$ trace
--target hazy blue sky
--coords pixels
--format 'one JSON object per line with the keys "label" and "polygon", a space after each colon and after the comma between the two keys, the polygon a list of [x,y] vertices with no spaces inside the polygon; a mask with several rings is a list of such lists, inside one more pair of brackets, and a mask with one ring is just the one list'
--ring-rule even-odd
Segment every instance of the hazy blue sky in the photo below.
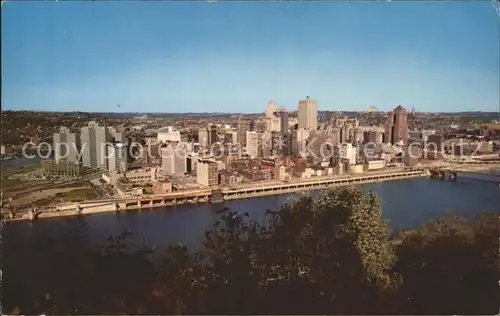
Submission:
{"label": "hazy blue sky", "polygon": [[472,110],[495,111],[499,106],[499,19],[489,2],[466,3],[417,1],[401,3],[269,2],[210,3],[188,2],[58,2],[6,2],[2,8],[2,109],[14,109],[147,112],[262,112],[271,98],[291,110],[296,109],[298,99],[310,96],[318,100],[320,109],[337,110],[361,110],[373,105],[386,111],[399,104],[422,111],[459,111]]}

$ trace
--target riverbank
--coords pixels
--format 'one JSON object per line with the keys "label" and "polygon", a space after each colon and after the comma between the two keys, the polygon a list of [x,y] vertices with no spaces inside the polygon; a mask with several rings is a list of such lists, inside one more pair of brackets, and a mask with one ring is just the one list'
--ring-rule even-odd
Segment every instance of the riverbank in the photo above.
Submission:
{"label": "riverbank", "polygon": [[[401,180],[415,178],[428,177],[428,173],[421,171],[408,171],[410,172],[387,173],[343,177],[339,178],[330,178],[299,180],[281,184],[254,186],[222,190],[224,198],[216,203],[225,202],[233,200],[249,199],[267,196],[289,194],[304,191],[312,191],[344,186],[367,184],[377,182]],[[160,196],[143,196],[139,198],[126,198],[108,202],[91,201],[55,207],[63,209],[56,211],[42,211],[38,213],[27,213],[20,217],[8,218],[4,221],[13,221],[56,218],[61,217],[81,216],[112,212],[116,212],[148,209],[179,205],[188,204],[198,204],[215,203],[210,200],[211,193],[209,192],[206,197],[200,198],[196,197],[192,198],[184,197]]]}

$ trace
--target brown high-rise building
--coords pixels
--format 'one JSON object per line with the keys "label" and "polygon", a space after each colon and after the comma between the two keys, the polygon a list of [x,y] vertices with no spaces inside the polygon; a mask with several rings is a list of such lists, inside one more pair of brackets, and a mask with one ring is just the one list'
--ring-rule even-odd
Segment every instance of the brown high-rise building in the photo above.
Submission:
{"label": "brown high-rise building", "polygon": [[407,111],[401,104],[392,111],[388,115],[388,120],[386,126],[386,143],[394,144],[402,141],[404,145],[408,143],[408,130]]}

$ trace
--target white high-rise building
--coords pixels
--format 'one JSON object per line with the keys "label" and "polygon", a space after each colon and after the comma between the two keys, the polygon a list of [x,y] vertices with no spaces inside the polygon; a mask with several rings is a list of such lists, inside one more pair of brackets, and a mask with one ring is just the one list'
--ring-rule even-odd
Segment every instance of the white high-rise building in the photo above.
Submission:
{"label": "white high-rise building", "polygon": [[125,173],[127,170],[127,154],[128,148],[127,144],[121,143],[111,143],[107,144],[108,148],[107,153],[108,160],[107,167],[109,172],[116,171],[119,173]]}
{"label": "white high-rise building", "polygon": [[210,159],[198,159],[197,166],[197,182],[202,185],[207,187],[214,188],[218,187],[219,183],[219,177],[218,164],[216,160]]}
{"label": "white high-rise building", "polygon": [[318,108],[317,101],[311,99],[308,97],[304,100],[300,100],[298,106],[298,118],[299,116],[298,125],[298,129],[306,129],[317,130],[317,118]]}
{"label": "white high-rise building", "polygon": [[208,148],[209,146],[209,132],[207,128],[203,127],[199,129],[198,134],[198,138],[200,146],[204,148]]}
{"label": "white high-rise building", "polygon": [[355,165],[357,161],[357,148],[355,147],[350,143],[344,143],[346,144],[339,145],[337,148],[337,154],[340,159],[345,160],[351,165]]}
{"label": "white high-rise building", "polygon": [[78,152],[76,140],[76,134],[70,132],[68,128],[64,127],[61,127],[59,133],[54,133],[53,137],[54,151],[54,162],[59,163],[62,161],[73,163],[76,163],[78,159]]}
{"label": "white high-rise building", "polygon": [[187,160],[188,156],[187,149],[182,146],[178,145],[172,145],[174,146],[169,146],[161,149],[161,159],[162,169],[169,174],[184,175],[187,171]]}
{"label": "white high-rise building", "polygon": [[124,138],[123,132],[118,132],[114,127],[109,127],[99,126],[98,122],[90,121],[86,127],[82,127],[80,137],[81,141],[82,165],[85,167],[107,169],[107,164],[108,160],[106,157],[107,147],[107,143],[111,142],[114,138],[116,142],[123,142]]}
{"label": "white high-rise building", "polygon": [[255,158],[259,156],[259,134],[255,131],[247,131],[246,136],[246,151],[250,158]]}

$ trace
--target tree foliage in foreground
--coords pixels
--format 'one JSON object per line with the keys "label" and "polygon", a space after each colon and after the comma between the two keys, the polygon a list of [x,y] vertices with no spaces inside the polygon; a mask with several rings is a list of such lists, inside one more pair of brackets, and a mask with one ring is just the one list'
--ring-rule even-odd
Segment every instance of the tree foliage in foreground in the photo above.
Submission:
{"label": "tree foliage in foreground", "polygon": [[131,249],[126,233],[109,238],[100,249],[84,247],[85,234],[78,221],[68,230],[25,240],[20,244],[10,244],[8,236],[4,241],[3,255],[3,305],[6,312],[28,314],[39,313],[62,314],[293,314],[458,314],[489,314],[498,311],[499,292],[497,283],[500,278],[498,262],[498,214],[490,214],[471,221],[448,217],[439,219],[410,232],[390,238],[386,222],[381,219],[380,201],[374,194],[363,195],[354,189],[325,191],[320,197],[300,196],[269,215],[269,223],[262,224],[249,220],[248,215],[226,210],[221,220],[207,230],[201,251],[193,254],[184,246],[170,247],[160,264],[154,265],[147,259],[148,249]]}

